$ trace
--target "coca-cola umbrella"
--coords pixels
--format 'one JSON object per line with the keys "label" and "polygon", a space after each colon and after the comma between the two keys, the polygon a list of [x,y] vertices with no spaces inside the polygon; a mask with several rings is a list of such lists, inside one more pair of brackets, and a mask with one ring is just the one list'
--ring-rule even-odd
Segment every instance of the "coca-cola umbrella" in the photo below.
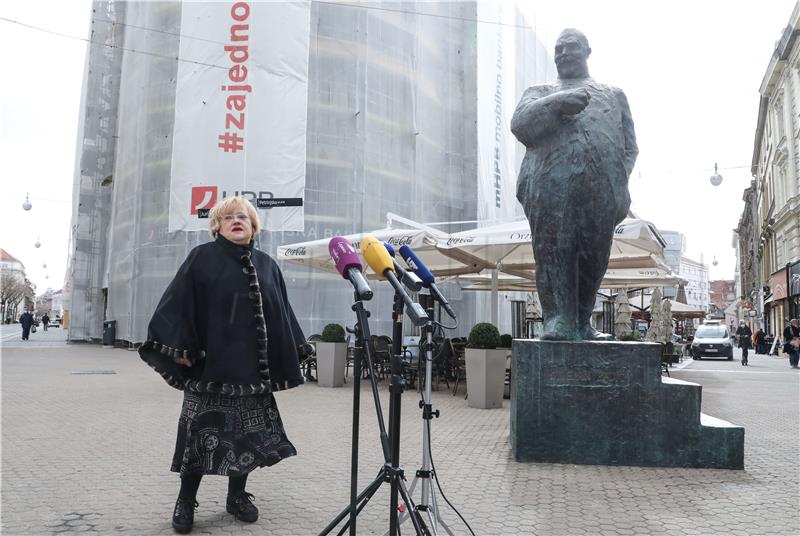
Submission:
{"label": "coca-cola umbrella", "polygon": [[[441,248],[445,247],[449,235],[438,230],[426,227],[420,224],[420,228],[403,228],[391,227],[343,236],[359,251],[361,240],[366,236],[373,236],[380,241],[388,243],[397,251],[402,245],[409,245],[435,276],[439,277],[480,272],[485,266],[474,264],[467,264],[441,253]],[[328,250],[329,238],[284,245],[277,248],[277,259],[334,273],[336,269]],[[364,262],[364,273],[369,277],[376,277]]]}
{"label": "coca-cola umbrella", "polygon": [[[444,254],[466,265],[475,265],[532,280],[534,279],[535,261],[532,250],[530,228],[527,220],[521,219],[512,222],[451,234],[440,251]],[[608,269],[658,268],[666,268],[663,255],[664,241],[652,223],[640,219],[628,218],[615,227]]]}
{"label": "coca-cola umbrella", "polygon": [[[618,268],[606,270],[600,289],[646,288],[670,286],[685,283],[686,280],[674,274],[667,267],[652,267],[648,268]],[[536,291],[535,272],[532,279],[506,274],[499,274],[497,280],[497,287],[499,291],[508,291],[531,292]],[[491,274],[487,273],[480,274],[462,275],[450,280],[461,285],[462,290],[491,291]]]}

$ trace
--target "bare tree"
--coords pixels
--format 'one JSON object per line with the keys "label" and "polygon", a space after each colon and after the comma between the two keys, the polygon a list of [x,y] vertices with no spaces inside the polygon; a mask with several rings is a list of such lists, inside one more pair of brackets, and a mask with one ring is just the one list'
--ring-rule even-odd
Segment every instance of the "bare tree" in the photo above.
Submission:
{"label": "bare tree", "polygon": [[30,289],[22,273],[17,270],[3,269],[0,272],[0,318],[3,322],[15,319],[19,305]]}

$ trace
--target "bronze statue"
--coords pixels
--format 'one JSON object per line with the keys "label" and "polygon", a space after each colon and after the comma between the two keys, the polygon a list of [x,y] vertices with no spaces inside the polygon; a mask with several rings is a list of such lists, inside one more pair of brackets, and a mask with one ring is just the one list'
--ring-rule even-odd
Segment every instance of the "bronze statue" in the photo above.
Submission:
{"label": "bronze statue", "polygon": [[599,83],[589,76],[587,62],[591,49],[585,36],[579,30],[567,29],[560,34],[555,47],[555,62],[559,78],[555,83],[532,86],[525,91],[511,121],[511,131],[527,148],[518,179],[517,198],[523,206],[532,231],[532,244],[536,265],[536,281],[544,319],[544,333],[541,338],[552,340],[604,340],[612,337],[592,329],[590,323],[595,297],[607,268],[615,225],[626,217],[630,204],[627,183],[638,153],[632,119],[626,97],[620,89]]}

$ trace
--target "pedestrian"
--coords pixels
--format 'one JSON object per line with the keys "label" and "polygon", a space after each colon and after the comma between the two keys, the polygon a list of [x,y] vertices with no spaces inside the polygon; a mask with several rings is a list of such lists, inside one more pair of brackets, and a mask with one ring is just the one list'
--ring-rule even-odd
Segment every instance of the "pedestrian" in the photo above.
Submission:
{"label": "pedestrian", "polygon": [[29,340],[29,336],[34,322],[34,316],[26,309],[19,318],[19,322],[22,328],[22,340]]}
{"label": "pedestrian", "polygon": [[210,211],[209,219],[210,233],[215,240],[192,249],[162,297],[149,324],[147,340],[140,349],[140,356],[172,386],[184,392],[171,470],[180,474],[181,483],[172,518],[175,532],[186,533],[192,529],[197,492],[203,475],[228,476],[227,511],[243,522],[255,522],[260,512],[252,502],[255,497],[244,489],[248,476],[256,468],[270,466],[297,453],[286,435],[273,393],[303,384],[299,361],[312,350],[306,341],[288,299],[281,270],[271,257],[253,247],[253,238],[261,227],[257,212],[245,197],[227,197]]}
{"label": "pedestrian", "polygon": [[789,363],[792,368],[798,368],[798,363],[800,360],[800,322],[796,318],[791,320],[789,325],[787,325],[783,332],[784,340],[783,352],[789,355]]}
{"label": "pedestrian", "polygon": [[742,354],[741,364],[744,366],[748,366],[748,351],[752,342],[752,331],[749,325],[742,319],[739,326],[736,331],[736,335]]}
{"label": "pedestrian", "polygon": [[47,331],[50,319],[47,313],[45,313],[42,317],[43,330],[46,331]]}
{"label": "pedestrian", "polygon": [[764,354],[765,334],[762,328],[759,328],[755,334],[753,340],[755,354]]}

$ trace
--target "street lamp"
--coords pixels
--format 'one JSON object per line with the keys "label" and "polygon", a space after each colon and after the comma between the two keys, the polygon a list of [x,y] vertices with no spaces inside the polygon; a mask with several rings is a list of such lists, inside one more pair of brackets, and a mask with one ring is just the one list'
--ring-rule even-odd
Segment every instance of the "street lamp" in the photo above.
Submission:
{"label": "street lamp", "polygon": [[28,193],[26,193],[26,199],[23,203],[22,206],[25,211],[29,211],[32,207],[32,205],[29,200],[28,195]]}
{"label": "street lamp", "polygon": [[714,174],[710,177],[710,181],[713,186],[719,186],[723,180],[722,176],[718,173],[717,163],[715,163],[714,172]]}

